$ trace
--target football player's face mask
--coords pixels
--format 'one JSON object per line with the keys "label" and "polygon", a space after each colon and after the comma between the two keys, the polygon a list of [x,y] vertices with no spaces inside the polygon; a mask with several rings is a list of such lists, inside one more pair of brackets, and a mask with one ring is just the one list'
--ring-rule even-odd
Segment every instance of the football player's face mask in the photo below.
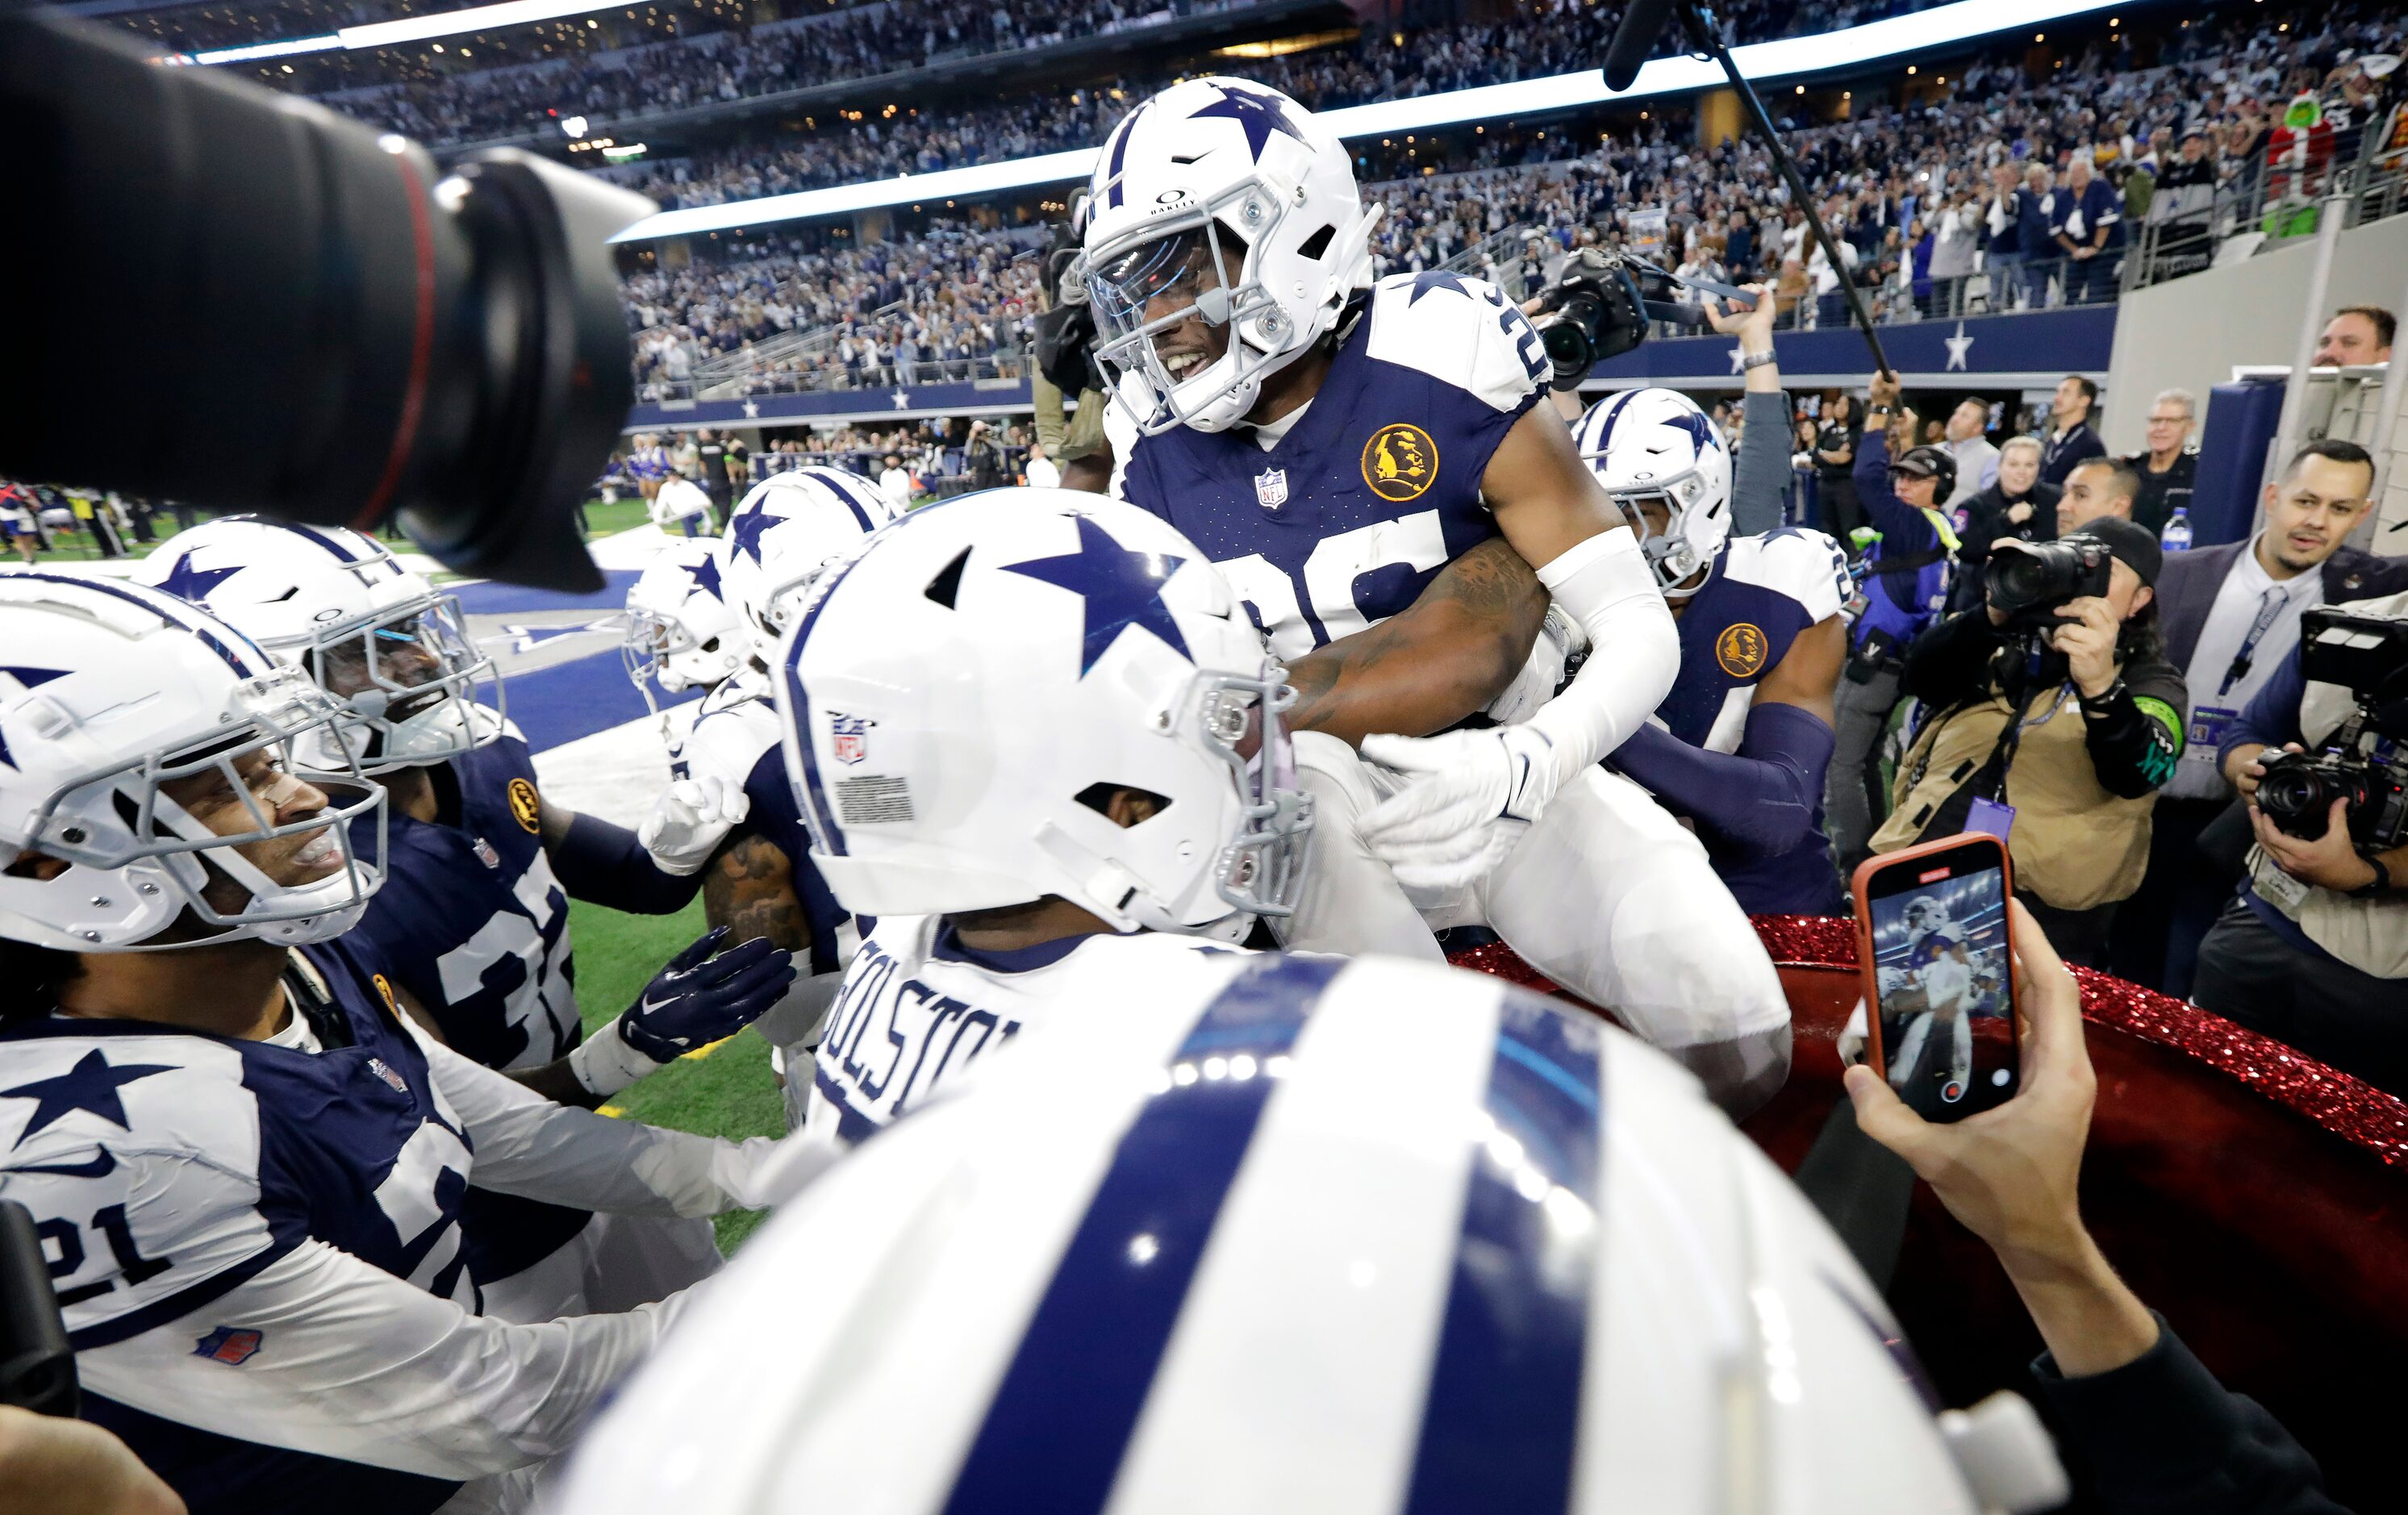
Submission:
{"label": "football player's face mask", "polygon": [[1251,244],[1228,227],[1247,225],[1256,245],[1275,236],[1291,208],[1259,184],[1248,180],[1163,227],[1149,226],[1147,239],[1092,250],[1088,266],[1089,296],[1101,337],[1095,355],[1120,379],[1115,394],[1147,436],[1184,424],[1211,432],[1227,428],[1254,407],[1264,379],[1291,360],[1305,336],[1254,272]]}
{"label": "football player's face mask", "polygon": [[[295,668],[284,668],[242,689],[238,707],[212,738],[178,752],[146,754],[115,770],[77,776],[32,819],[25,850],[112,876],[113,885],[182,908],[171,922],[137,941],[108,940],[96,931],[77,945],[83,950],[150,951],[248,936],[289,944],[326,940],[355,924],[380,881],[386,793],[353,765],[305,780],[296,774],[295,750],[313,735],[323,736],[341,718],[340,707]],[[102,828],[89,819],[93,794],[109,794],[115,827]],[[375,823],[355,839],[351,822],[371,816]],[[356,842],[373,839],[365,857]]]}
{"label": "football player's face mask", "polygon": [[1298,786],[1291,739],[1281,716],[1296,700],[1295,691],[1284,683],[1284,670],[1273,665],[1258,679],[1200,670],[1190,692],[1204,746],[1230,768],[1242,806],[1240,828],[1222,853],[1214,876],[1217,893],[1240,917],[1229,924],[1240,940],[1255,917],[1280,919],[1294,915],[1305,879],[1306,844],[1312,826],[1312,801]]}
{"label": "football player's face mask", "polygon": [[504,696],[493,663],[469,640],[455,597],[434,596],[384,620],[343,631],[309,647],[307,665],[323,689],[347,705],[351,717],[334,729],[335,747],[321,739],[305,743],[296,755],[308,770],[338,770],[351,762],[371,775],[445,761],[490,742],[502,727],[500,710],[480,706],[476,699],[479,681],[489,681],[497,707]]}

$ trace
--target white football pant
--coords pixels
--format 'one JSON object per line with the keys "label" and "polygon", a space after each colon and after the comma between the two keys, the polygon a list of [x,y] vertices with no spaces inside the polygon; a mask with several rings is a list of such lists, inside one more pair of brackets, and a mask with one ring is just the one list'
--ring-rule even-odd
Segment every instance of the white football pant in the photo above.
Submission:
{"label": "white football pant", "polygon": [[1433,931],[1485,924],[1537,971],[1577,996],[1614,1013],[1630,1030],[1690,1065],[1727,1110],[1742,1115],[1778,1089],[1788,1066],[1790,1011],[1776,971],[1750,923],[1713,868],[1701,844],[1635,783],[1595,766],[1564,786],[1511,853],[1486,877],[1451,899],[1414,901],[1360,837],[1360,818],[1402,787],[1404,778],[1368,763],[1338,738],[1308,731],[1294,737],[1299,782],[1316,800],[1310,860],[1298,911],[1279,927],[1286,945],[1296,950],[1443,959]]}

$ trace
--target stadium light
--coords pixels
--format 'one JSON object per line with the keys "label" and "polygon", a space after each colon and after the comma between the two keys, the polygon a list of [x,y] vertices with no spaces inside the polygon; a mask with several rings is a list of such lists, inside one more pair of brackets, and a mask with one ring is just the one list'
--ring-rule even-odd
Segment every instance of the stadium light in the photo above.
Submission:
{"label": "stadium light", "polygon": [[[964,197],[1082,179],[1091,174],[1097,150],[1090,147],[1022,159],[662,212],[633,224],[612,241],[634,242],[909,204],[944,196]],[[1598,69],[1364,105],[1319,113],[1345,139],[1389,135],[1509,115],[1525,116],[1604,103],[1694,93],[1725,85],[1720,68],[1708,60],[1679,55],[1647,62],[1627,92],[1609,93]],[[1828,71],[2087,13],[2123,8],[2128,0],[1959,0],[1954,4],[1816,36],[1756,44],[1732,50],[1742,73],[1752,80]]]}

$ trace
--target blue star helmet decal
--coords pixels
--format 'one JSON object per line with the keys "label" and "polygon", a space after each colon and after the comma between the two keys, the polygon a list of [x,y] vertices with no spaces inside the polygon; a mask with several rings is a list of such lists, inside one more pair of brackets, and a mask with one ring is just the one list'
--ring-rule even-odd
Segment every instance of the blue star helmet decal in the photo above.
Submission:
{"label": "blue star helmet decal", "polygon": [[1683,431],[1692,437],[1699,453],[1719,449],[1721,443],[1709,419],[1701,413],[1685,414],[1665,422],[1668,426]]}
{"label": "blue star helmet decal", "polygon": [[1189,120],[1226,119],[1237,121],[1245,134],[1251,156],[1258,162],[1271,134],[1281,132],[1310,147],[1307,137],[1289,118],[1279,97],[1224,85],[1224,99],[1192,113]]}
{"label": "blue star helmet decal", "polygon": [[1085,675],[1125,629],[1137,627],[1150,632],[1191,663],[1194,658],[1170,610],[1161,597],[1161,590],[1185,559],[1128,550],[1089,516],[1078,515],[1079,550],[1074,553],[1004,565],[1004,570],[1043,581],[1082,596],[1084,606],[1081,678]]}
{"label": "blue star helmet decal", "polygon": [[1435,269],[1420,273],[1415,276],[1409,306],[1416,303],[1426,294],[1434,290],[1447,289],[1471,299],[1474,293],[1467,287],[1461,275],[1452,270]]}
{"label": "blue star helmet decal", "polygon": [[162,590],[194,603],[201,603],[214,588],[241,570],[241,565],[222,568],[202,569],[195,565],[194,550],[183,553],[157,587]]}
{"label": "blue star helmet decal", "polygon": [[[0,665],[0,676],[13,680],[27,692],[63,676],[68,670],[58,670],[23,666]],[[13,768],[17,766],[7,746],[5,730],[0,730],[0,764]]]}
{"label": "blue star helmet decal", "polygon": [[[707,592],[716,597],[724,599],[721,570],[715,553],[710,553],[689,569],[695,590]],[[757,536],[752,555],[758,560]]]}
{"label": "blue star helmet decal", "polygon": [[761,563],[760,538],[765,531],[784,518],[772,515],[766,507],[757,507],[752,511],[738,517],[731,527],[730,536],[735,550],[750,557],[757,564]]}
{"label": "blue star helmet decal", "polygon": [[34,1099],[37,1106],[18,1139],[18,1144],[74,1111],[87,1111],[130,1131],[119,1093],[122,1086],[154,1075],[177,1070],[173,1065],[110,1065],[99,1048],[87,1051],[66,1073],[0,1091],[0,1099]]}

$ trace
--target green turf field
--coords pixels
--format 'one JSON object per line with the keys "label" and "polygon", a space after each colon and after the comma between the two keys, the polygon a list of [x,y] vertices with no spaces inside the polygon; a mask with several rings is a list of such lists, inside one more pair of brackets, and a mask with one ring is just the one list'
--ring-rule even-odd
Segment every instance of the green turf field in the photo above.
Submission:
{"label": "green turf field", "polygon": [[[626,499],[605,505],[597,500],[587,503],[585,537],[588,542],[647,523],[650,516],[641,499]],[[52,550],[36,553],[36,563],[87,562],[99,560],[100,554],[88,532],[54,532]],[[152,528],[160,542],[176,534],[173,515],[155,516]],[[143,558],[158,544],[134,541],[129,532],[124,544],[127,558]],[[414,550],[399,537],[386,537],[387,544],[396,552]],[[0,548],[0,565],[20,561],[11,548]],[[441,575],[437,577],[449,581],[458,576]]]}
{"label": "green turf field", "polygon": [[[737,1138],[784,1134],[785,1119],[766,1041],[749,1029],[735,1037],[681,1060],[619,1094],[605,1110],[653,1124]],[[570,931],[575,949],[579,996],[588,1035],[624,1010],[662,965],[706,929],[699,899],[681,913],[666,917],[634,916],[584,902],[571,902]],[[724,1214],[715,1222],[722,1252],[732,1252],[761,1221],[763,1211]]]}

